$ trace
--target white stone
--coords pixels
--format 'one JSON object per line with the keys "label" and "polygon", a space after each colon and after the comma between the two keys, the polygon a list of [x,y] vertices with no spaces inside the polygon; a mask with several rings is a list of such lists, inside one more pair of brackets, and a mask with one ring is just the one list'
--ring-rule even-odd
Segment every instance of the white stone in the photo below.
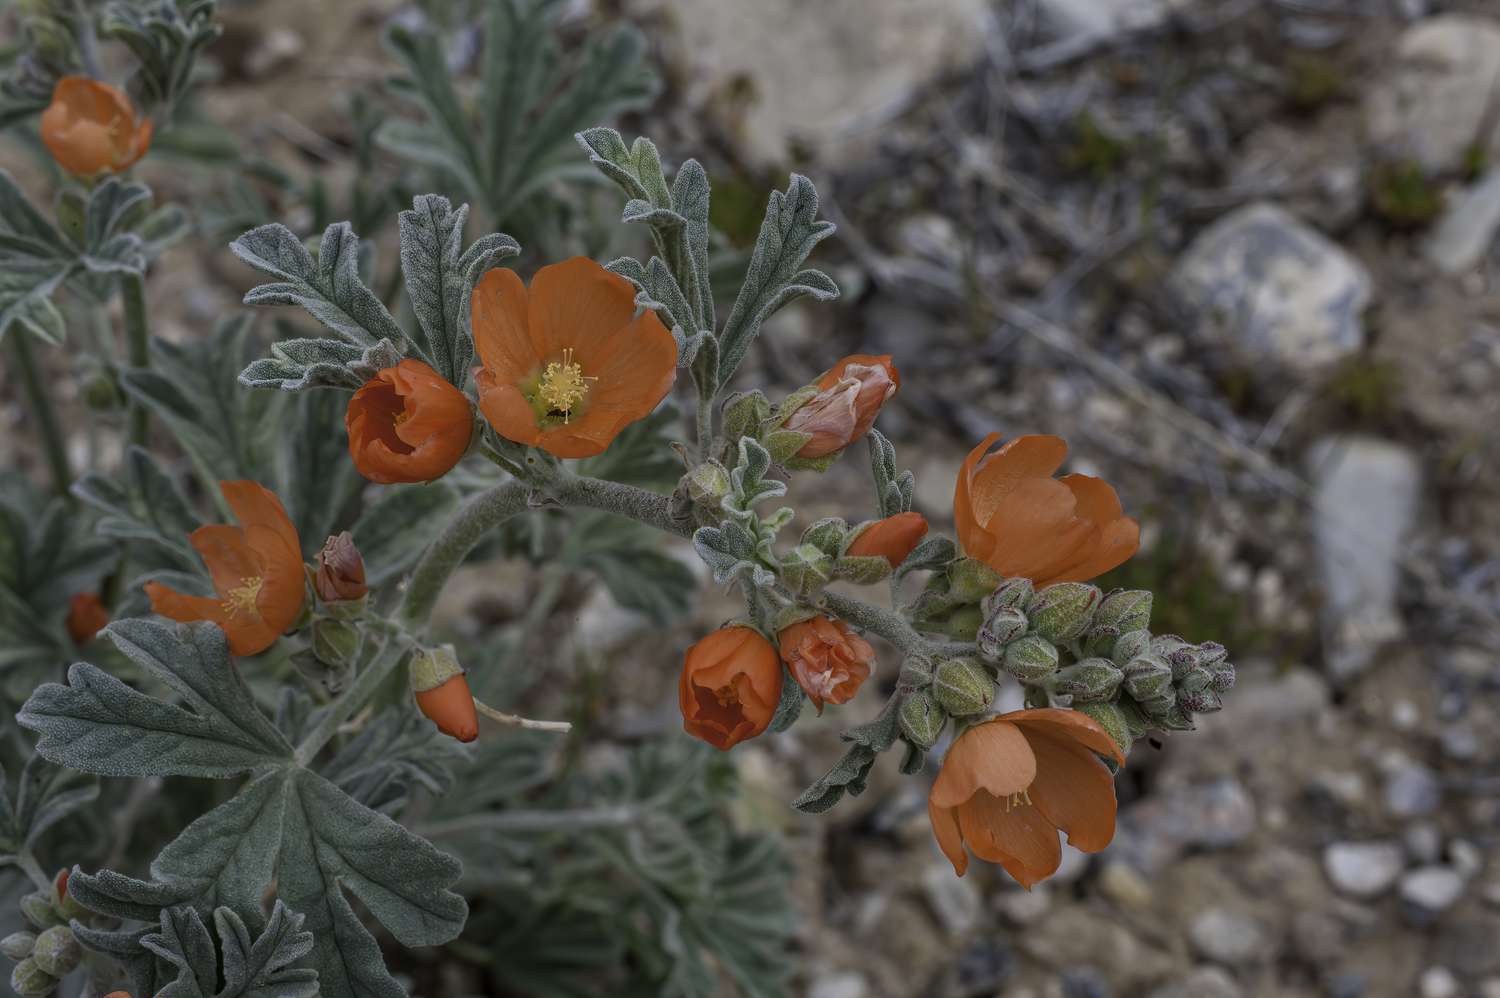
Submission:
{"label": "white stone", "polygon": [[1160,23],[1171,13],[1172,8],[1185,6],[1184,0],[1041,0],[1041,10],[1050,28],[1058,35],[1106,36],[1129,30],[1142,30]]}
{"label": "white stone", "polygon": [[938,920],[952,937],[965,935],[977,926],[983,914],[983,900],[978,890],[969,879],[956,877],[951,864],[941,862],[928,865],[921,874],[921,884],[929,905]]}
{"label": "white stone", "polygon": [[1439,270],[1449,274],[1456,274],[1474,267],[1493,246],[1497,230],[1500,230],[1500,168],[1493,168],[1473,184],[1456,192],[1449,197],[1443,213],[1424,242],[1422,249],[1424,258]]}
{"label": "white stone", "polygon": [[1222,907],[1212,907],[1196,915],[1189,928],[1189,938],[1195,950],[1205,958],[1227,965],[1239,965],[1253,962],[1264,956],[1270,947],[1265,930],[1257,920],[1244,912]]}
{"label": "white stone", "polygon": [[1385,841],[1332,843],[1324,851],[1323,860],[1325,872],[1334,887],[1346,895],[1366,899],[1375,897],[1385,892],[1396,882],[1404,866],[1403,849],[1396,843]]}
{"label": "white stone", "polygon": [[1416,515],[1422,473],[1416,456],[1404,447],[1374,438],[1350,436],[1323,438],[1310,450],[1309,463],[1315,485],[1314,528],[1325,598],[1322,610],[1329,649],[1328,664],[1335,677],[1343,678],[1362,670],[1381,644],[1401,635],[1403,627],[1396,604],[1399,559],[1405,537]]}
{"label": "white stone", "polygon": [[818,978],[812,982],[809,992],[809,998],[865,998],[869,993],[869,984],[863,976],[856,972],[837,972]]}
{"label": "white stone", "polygon": [[786,162],[793,142],[817,151],[872,129],[898,111],[917,89],[938,74],[957,70],[980,54],[992,24],[988,0],[930,0],[917,4],[901,0],[756,0],[693,0],[687,4],[660,0],[633,0],[636,12],[663,10],[674,31],[663,42],[669,58],[678,63],[688,103],[718,115],[742,155],[750,162],[766,165]]}
{"label": "white stone", "polygon": [[1250,360],[1268,362],[1272,367],[1304,372],[1314,371],[1360,348],[1366,339],[1361,315],[1371,299],[1371,279],[1363,265],[1330,240],[1278,206],[1265,202],[1249,205],[1222,218],[1197,236],[1179,259],[1168,281],[1175,295],[1196,318],[1200,337],[1225,343]]}
{"label": "white stone", "polygon": [[1235,980],[1224,970],[1216,966],[1206,965],[1195,969],[1181,981],[1160,988],[1150,993],[1150,998],[1240,998],[1242,992]]}
{"label": "white stone", "polygon": [[1451,971],[1441,966],[1431,966],[1423,972],[1419,980],[1419,989],[1421,998],[1457,998],[1460,992],[1460,985]]}
{"label": "white stone", "polygon": [[1434,173],[1461,168],[1477,141],[1492,162],[1500,156],[1500,132],[1490,117],[1495,93],[1500,89],[1500,23],[1488,18],[1448,15],[1426,19],[1408,28],[1397,43],[1394,62],[1375,76],[1376,83],[1367,93],[1364,108],[1365,127],[1369,137],[1386,157],[1412,159]]}
{"label": "white stone", "polygon": [[1434,914],[1440,913],[1453,905],[1463,893],[1465,881],[1454,869],[1442,866],[1427,866],[1410,871],[1401,877],[1399,892],[1401,899],[1425,913]]}

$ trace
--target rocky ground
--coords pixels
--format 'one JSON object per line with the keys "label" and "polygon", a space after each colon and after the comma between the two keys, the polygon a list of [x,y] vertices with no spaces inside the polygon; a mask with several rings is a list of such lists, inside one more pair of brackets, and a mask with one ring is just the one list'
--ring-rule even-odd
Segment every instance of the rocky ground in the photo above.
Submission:
{"label": "rocky ground", "polygon": [[[985,431],[1061,433],[1074,447],[1073,468],[1108,476],[1146,527],[1142,555],[1105,581],[1157,590],[1155,630],[1224,641],[1240,667],[1240,684],[1199,731],[1138,745],[1120,781],[1120,833],[1103,855],[1069,854],[1061,874],[1028,894],[982,865],[959,881],[933,845],[925,816],[926,783],[881,766],[867,793],[817,820],[795,817],[785,803],[835,758],[838,729],[859,718],[860,704],[736,751],[747,783],[743,820],[783,827],[798,858],[805,992],[813,998],[1110,998],[1500,996],[1500,661],[1500,251],[1500,9],[1486,0],[881,0],[600,0],[571,5],[571,24],[624,16],[644,27],[669,83],[659,105],[624,130],[649,132],[668,156],[700,155],[715,179],[715,223],[738,242],[753,239],[765,190],[794,168],[813,177],[840,232],[819,255],[847,292],[839,305],[783,312],[749,375],[789,391],[846,352],[895,353],[904,385],[881,422],[918,478],[918,506],[942,524],[959,458]],[[352,170],[322,136],[348,132],[333,100],[296,100],[319,84],[354,88],[379,80],[384,59],[375,40],[392,4],[322,6],[269,1],[231,8],[232,71],[209,102],[215,116],[263,136],[266,153],[337,178]],[[622,732],[673,727],[673,663],[597,600],[569,604],[551,627],[616,662]],[[186,336],[237,296],[239,275],[210,253],[156,274],[153,287],[184,304],[169,332]],[[869,502],[858,460],[817,479],[792,486],[808,519]],[[510,602],[460,585],[447,612],[519,613],[525,581]],[[668,636],[676,648],[735,610],[712,598],[694,621]]]}

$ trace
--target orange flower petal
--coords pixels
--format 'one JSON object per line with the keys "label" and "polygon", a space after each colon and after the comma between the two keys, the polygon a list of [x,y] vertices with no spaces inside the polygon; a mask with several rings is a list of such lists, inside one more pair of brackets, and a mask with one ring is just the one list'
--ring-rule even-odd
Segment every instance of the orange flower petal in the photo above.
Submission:
{"label": "orange flower petal", "polygon": [[998,863],[1027,889],[1056,872],[1060,864],[1061,850],[1057,829],[1036,807],[1022,803],[1013,805],[988,793],[981,793],[957,809],[958,821],[965,841],[976,857]]}
{"label": "orange flower petal", "polygon": [[983,790],[1002,798],[1026,789],[1036,777],[1036,759],[1026,739],[1014,725],[1002,719],[992,719],[971,727],[955,740],[943,761],[942,767],[930,793],[930,801],[940,807],[957,807]]}
{"label": "orange flower petal", "polygon": [[1120,765],[1124,765],[1125,758],[1120,748],[1098,723],[1086,714],[1076,710],[1053,708],[1031,708],[1001,715],[997,718],[1020,726],[1036,727],[1055,737],[1066,738],[1076,741],[1100,755],[1111,757]]}
{"label": "orange flower petal", "polygon": [[969,860],[955,809],[939,807],[929,799],[928,806],[929,820],[940,849],[953,865],[956,874],[961,877],[966,873]]}
{"label": "orange flower petal", "polygon": [[503,268],[497,268],[486,272],[475,287],[471,297],[471,323],[477,351],[484,367],[500,380],[512,382],[526,377],[542,364],[542,355],[533,349],[529,329],[527,289],[515,271]]}
{"label": "orange flower petal", "polygon": [[566,349],[573,348],[577,360],[586,370],[598,365],[597,351],[635,317],[634,288],[629,282],[586,257],[575,257],[538,269],[530,284],[529,313],[531,341],[543,361],[555,359]]}
{"label": "orange flower petal", "polygon": [[1093,752],[1076,741],[1054,735],[1042,725],[1021,725],[1021,729],[1037,757],[1038,776],[1029,789],[1031,800],[1050,822],[1068,834],[1068,843],[1085,852],[1096,852],[1106,847],[1114,836],[1117,804],[1113,776]]}

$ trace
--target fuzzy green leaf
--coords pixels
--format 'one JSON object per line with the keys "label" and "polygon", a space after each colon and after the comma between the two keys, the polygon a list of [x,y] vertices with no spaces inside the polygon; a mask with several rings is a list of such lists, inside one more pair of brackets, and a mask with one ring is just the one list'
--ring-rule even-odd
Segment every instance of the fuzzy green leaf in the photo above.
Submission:
{"label": "fuzzy green leaf", "polygon": [[305,919],[278,901],[264,930],[253,940],[244,922],[228,907],[213,911],[213,924],[223,952],[223,987],[219,986],[220,974],[217,948],[198,911],[188,906],[162,910],[159,931],[141,937],[142,946],[179,970],[175,980],[159,991],[157,998],[311,998],[318,993],[317,973],[313,969],[295,966],[314,946],[313,936],[301,928]]}
{"label": "fuzzy green leaf", "polygon": [[298,237],[283,225],[273,223],[249,230],[229,245],[234,254],[253,267],[280,280],[259,286],[246,293],[244,303],[253,306],[295,305],[304,309],[315,319],[352,344],[367,348],[382,339],[405,343],[405,335],[378,297],[361,280],[359,274],[359,242],[348,222],[332,224],[324,231],[316,262]]}
{"label": "fuzzy green leaf", "polygon": [[39,686],[17,715],[17,723],[40,734],[36,751],[51,761],[83,771],[110,776],[152,776],[181,775],[224,778],[290,759],[293,749],[257,707],[252,696],[229,657],[223,632],[214,624],[170,625],[142,619],[117,620],[104,631],[117,648],[147,673],[169,686],[187,705],[181,706],[144,695],[91,665],[79,662],[69,670],[67,686],[51,683]]}
{"label": "fuzzy green leaf", "polygon": [[798,297],[810,296],[820,301],[832,301],[839,296],[837,285],[823,272],[799,269],[817,243],[834,233],[833,223],[817,221],[818,199],[814,185],[805,177],[793,173],[787,192],[773,191],[741,289],[720,336],[719,384],[726,385],[743,359],[764,321],[779,308]]}
{"label": "fuzzy green leaf", "polygon": [[34,845],[42,834],[76,810],[99,798],[98,779],[49,763],[39,755],[30,755],[17,780],[14,801],[10,797],[5,770],[0,766],[0,860]]}

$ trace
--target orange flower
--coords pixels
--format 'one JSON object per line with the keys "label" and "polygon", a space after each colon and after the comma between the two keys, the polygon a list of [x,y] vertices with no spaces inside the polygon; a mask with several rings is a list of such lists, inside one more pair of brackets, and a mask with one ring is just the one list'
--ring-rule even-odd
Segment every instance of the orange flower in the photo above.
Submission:
{"label": "orange flower", "polygon": [[432,689],[415,692],[415,698],[421,712],[435,723],[439,730],[462,742],[475,741],[478,733],[476,707],[464,674],[460,673],[450,677]]}
{"label": "orange flower", "polygon": [[818,616],[785,627],[778,636],[781,660],[821,714],[825,703],[841,704],[850,700],[870,673],[876,656],[873,647],[841,620]]}
{"label": "orange flower", "polygon": [[1124,515],[1116,491],[1101,479],[1077,474],[1051,478],[1068,453],[1065,442],[1056,436],[1030,435],[1016,438],[986,457],[1000,434],[990,434],[967,456],[958,476],[955,493],[955,521],[964,552],[1005,576],[1031,579],[1038,588],[1058,582],[1087,581],[1123,563],[1138,550],[1139,525]]}
{"label": "orange flower", "polygon": [[97,632],[109,623],[110,616],[97,592],[84,592],[73,595],[70,600],[66,623],[67,630],[76,644],[82,645],[91,640]]}
{"label": "orange flower", "polygon": [[470,443],[474,415],[467,397],[430,367],[419,360],[403,359],[395,367],[383,369],[352,396],[345,414],[351,457],[362,476],[381,484],[425,482],[440,478],[462,458]]}
{"label": "orange flower", "polygon": [[845,552],[849,556],[882,556],[896,569],[916,547],[928,531],[928,523],[919,512],[907,511],[873,522],[858,533]]}
{"label": "orange flower", "polygon": [[811,434],[812,438],[795,455],[800,458],[815,459],[842,450],[868,433],[884,403],[899,387],[900,377],[889,355],[851,355],[838,362],[816,382],[818,393],[791,414],[784,429]]}
{"label": "orange flower", "polygon": [[476,372],[480,410],[500,436],[568,459],[601,454],[625,426],[650,414],[670,390],[676,374],[677,349],[672,335],[651,310],[636,317],[635,292],[629,282],[589,259],[576,257],[539,269],[528,290],[514,272],[504,268],[487,271],[472,294],[472,329],[483,368]]}
{"label": "orange flower", "polygon": [[329,537],[317,557],[317,569],[314,580],[314,589],[320,599],[327,603],[351,601],[361,599],[368,591],[363,560],[349,531],[344,531],[339,534]]}
{"label": "orange flower", "polygon": [[1107,846],[1114,836],[1116,809],[1113,776],[1098,756],[1107,755],[1123,765],[1125,759],[1118,746],[1093,719],[1077,711],[1051,708],[1021,710],[995,717],[969,728],[952,743],[929,796],[928,813],[938,843],[960,877],[969,866],[965,845],[980,859],[999,863],[1027,889],[1056,871],[1060,862],[1059,829],[1067,833],[1068,843],[1085,852],[1097,852]]}
{"label": "orange flower", "polygon": [[149,119],[140,119],[129,97],[117,87],[81,76],[65,76],[56,83],[50,104],[40,118],[41,138],[57,163],[66,171],[78,176],[91,177],[104,172],[124,172],[144,155],[151,141],[154,126]]}
{"label": "orange flower", "polygon": [[219,486],[241,526],[211,525],[200,527],[190,535],[190,543],[202,557],[213,580],[216,597],[187,596],[154,581],[144,586],[156,614],[184,622],[206,620],[219,624],[227,636],[232,655],[251,656],[265,650],[299,618],[305,597],[305,578],[299,536],[277,496],[254,481],[224,481]]}
{"label": "orange flower", "polygon": [[757,630],[739,625],[721,628],[700,640],[687,651],[680,679],[679,696],[685,731],[722,750],[765,732],[779,703],[784,674],[775,649]]}

